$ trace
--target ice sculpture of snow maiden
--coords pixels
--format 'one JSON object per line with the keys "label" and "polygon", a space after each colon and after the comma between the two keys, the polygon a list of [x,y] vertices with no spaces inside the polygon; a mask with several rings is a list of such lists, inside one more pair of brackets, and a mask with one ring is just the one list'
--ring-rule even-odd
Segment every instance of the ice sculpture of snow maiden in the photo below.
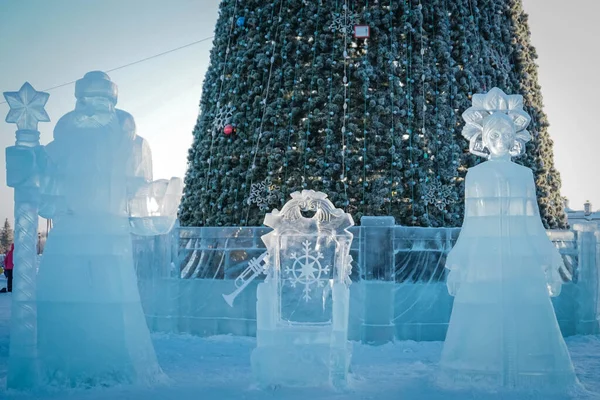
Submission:
{"label": "ice sculpture of snow maiden", "polygon": [[117,383],[149,383],[162,379],[163,375],[157,361],[141,305],[133,262],[130,232],[147,235],[166,233],[175,221],[182,183],[178,178],[152,182],[152,166],[150,150],[144,139],[136,135],[133,116],[115,108],[118,89],[106,74],[94,70],[76,82],[75,94],[77,101],[75,109],[59,119],[54,131],[54,140],[45,147],[47,165],[41,176],[40,216],[53,219],[54,227],[50,233],[40,265],[37,281],[37,303],[38,357],[41,384],[72,386],[110,385]]}
{"label": "ice sculpture of snow maiden", "polygon": [[441,359],[442,382],[530,390],[557,390],[571,388],[577,381],[567,348],[561,334],[550,298],[560,293],[563,277],[570,278],[559,253],[548,238],[539,214],[532,171],[511,161],[511,157],[523,154],[530,135],[526,129],[531,119],[523,109],[523,96],[508,96],[499,89],[495,88],[485,95],[473,95],[473,105],[462,115],[466,122],[463,134],[470,142],[471,152],[490,159],[468,170],[465,185],[465,213],[463,226],[458,241],[448,256],[445,267],[449,270],[447,282],[448,290],[455,298],[451,317]]}
{"label": "ice sculpture of snow maiden", "polygon": [[[281,211],[275,210],[265,216],[264,224],[275,230],[261,237],[267,248],[267,252],[250,262],[250,266],[238,279],[236,292],[224,297],[231,306],[235,295],[259,274],[264,272],[267,276],[264,282],[258,285],[257,300],[257,347],[252,354],[252,369],[261,386],[282,384],[286,385],[313,386],[328,384],[342,388],[346,382],[351,353],[350,345],[347,339],[349,303],[349,289],[352,257],[348,254],[353,236],[347,229],[354,225],[351,215],[335,207],[324,193],[307,190],[291,193],[292,199],[285,204]],[[302,214],[315,213],[309,218]]]}

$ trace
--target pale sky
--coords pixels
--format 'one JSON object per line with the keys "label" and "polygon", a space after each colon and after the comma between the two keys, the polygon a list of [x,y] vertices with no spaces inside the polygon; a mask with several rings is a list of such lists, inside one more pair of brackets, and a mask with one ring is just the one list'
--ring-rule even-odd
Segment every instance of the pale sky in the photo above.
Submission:
{"label": "pale sky", "polygon": [[[211,36],[216,22],[219,0],[0,0],[0,92],[17,90],[27,80],[39,91],[78,79],[90,70],[108,70]],[[562,176],[562,194],[570,197],[572,208],[580,208],[585,200],[590,199],[596,208],[600,208],[600,185],[596,184],[596,171],[600,170],[600,130],[594,118],[600,112],[596,93],[600,93],[598,79],[600,26],[597,22],[600,3],[594,0],[570,0],[567,7],[564,0],[522,0],[529,15],[533,42],[539,54],[540,83],[551,125],[550,132],[555,144],[555,163]],[[119,101],[117,107],[129,112],[135,117],[139,134],[148,140],[153,150],[155,178],[184,177],[189,147],[198,111],[202,82],[208,65],[212,39],[161,57],[109,73],[119,88]],[[74,108],[74,84],[51,91],[46,109],[52,121],[39,124],[42,145],[50,142],[55,122],[63,115]],[[12,221],[13,205],[13,189],[7,188],[3,171],[0,176],[0,221],[8,216]],[[0,103],[0,149],[13,144],[16,125],[3,123],[9,106]],[[5,159],[4,151],[0,151],[0,165],[4,172]]]}

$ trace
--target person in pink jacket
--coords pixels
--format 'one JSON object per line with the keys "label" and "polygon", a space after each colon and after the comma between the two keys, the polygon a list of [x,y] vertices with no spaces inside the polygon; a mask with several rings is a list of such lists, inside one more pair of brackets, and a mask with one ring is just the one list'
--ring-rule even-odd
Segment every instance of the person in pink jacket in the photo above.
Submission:
{"label": "person in pink jacket", "polygon": [[13,258],[14,248],[14,244],[12,244],[9,251],[7,253],[4,262],[4,266],[5,274],[7,278],[7,288],[3,288],[0,293],[12,292],[13,271],[14,263]]}

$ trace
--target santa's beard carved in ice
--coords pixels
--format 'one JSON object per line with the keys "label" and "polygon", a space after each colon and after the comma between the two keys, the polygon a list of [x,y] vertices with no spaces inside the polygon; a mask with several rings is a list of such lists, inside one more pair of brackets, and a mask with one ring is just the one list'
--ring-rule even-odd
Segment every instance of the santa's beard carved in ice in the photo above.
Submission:
{"label": "santa's beard carved in ice", "polygon": [[572,363],[558,324],[550,298],[559,294],[564,276],[570,277],[559,253],[547,236],[540,217],[532,171],[511,161],[511,157],[522,154],[530,136],[526,129],[530,118],[522,109],[522,96],[507,96],[497,88],[484,95],[476,95],[471,108],[463,115],[468,124],[462,134],[471,140],[471,150],[474,154],[485,155],[475,150],[487,150],[488,161],[469,169],[465,183],[465,216],[459,239],[447,258],[446,266],[449,270],[447,283],[450,294],[456,296],[441,359],[441,382],[452,385],[463,384],[541,391],[568,390],[575,387],[577,382]]}
{"label": "santa's beard carved in ice", "polygon": [[152,180],[152,166],[150,150],[144,139],[136,135],[133,116],[116,108],[117,89],[106,74],[92,71],[76,83],[77,106],[59,120],[54,131],[54,140],[45,147],[48,163],[42,182],[40,215],[53,219],[54,227],[49,236],[39,270],[37,298],[38,316],[38,353],[42,383],[71,386],[110,385],[115,383],[154,382],[164,378],[156,358],[140,302],[132,255],[128,202],[138,189]]}

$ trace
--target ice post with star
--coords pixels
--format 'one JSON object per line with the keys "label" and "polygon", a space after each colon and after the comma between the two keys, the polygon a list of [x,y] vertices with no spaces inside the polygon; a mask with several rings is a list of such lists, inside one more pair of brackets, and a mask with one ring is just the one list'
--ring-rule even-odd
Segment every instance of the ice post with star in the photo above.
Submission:
{"label": "ice post with star", "polygon": [[37,340],[37,327],[35,298],[36,284],[36,252],[39,194],[39,172],[43,159],[39,138],[38,123],[51,121],[44,108],[49,98],[49,93],[36,91],[27,81],[17,92],[5,92],[4,96],[10,108],[5,122],[17,124],[16,145],[6,148],[7,185],[14,188],[15,237],[14,261],[15,260],[10,341],[8,377],[8,387],[15,389],[33,387],[37,380],[36,358]]}

